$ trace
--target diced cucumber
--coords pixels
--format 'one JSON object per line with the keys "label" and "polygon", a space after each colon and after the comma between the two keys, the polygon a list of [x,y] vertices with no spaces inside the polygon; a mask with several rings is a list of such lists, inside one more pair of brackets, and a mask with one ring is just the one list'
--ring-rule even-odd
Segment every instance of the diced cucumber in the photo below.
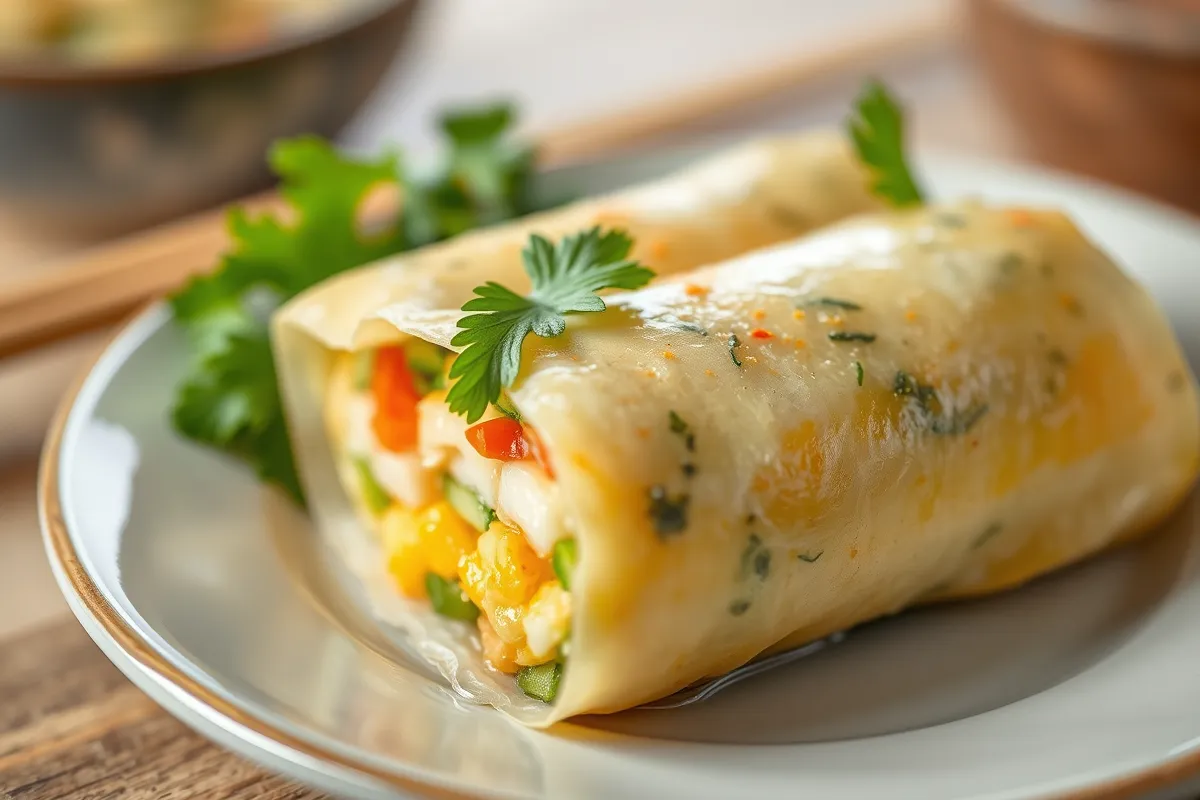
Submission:
{"label": "diced cucumber", "polygon": [[353,465],[358,477],[361,494],[366,505],[373,515],[379,516],[391,505],[391,498],[375,479],[368,462],[365,458],[354,458]]}
{"label": "diced cucumber", "polygon": [[464,593],[457,581],[448,580],[432,572],[427,572],[425,580],[425,585],[432,606],[436,613],[449,618],[469,622],[476,620],[480,614],[479,610]]}
{"label": "diced cucumber", "polygon": [[575,539],[564,539],[558,541],[553,548],[552,557],[552,564],[554,572],[563,588],[569,591],[571,587],[571,582],[574,569],[577,562],[577,547]]}
{"label": "diced cucumber", "polygon": [[510,398],[503,392],[493,405],[498,411],[508,417],[517,421],[521,421],[521,416],[519,412],[512,403]]}
{"label": "diced cucumber", "polygon": [[368,391],[371,387],[375,367],[376,355],[376,350],[372,349],[359,350],[353,354],[353,368],[352,372],[354,388],[359,391]]}
{"label": "diced cucumber", "polygon": [[470,524],[481,532],[486,531],[495,517],[495,513],[492,509],[485,505],[476,493],[456,480],[451,475],[445,474],[443,482],[443,492],[448,503]]}
{"label": "diced cucumber", "polygon": [[555,699],[563,667],[559,662],[555,661],[533,666],[524,667],[517,673],[517,682],[522,691],[529,697],[549,703]]}

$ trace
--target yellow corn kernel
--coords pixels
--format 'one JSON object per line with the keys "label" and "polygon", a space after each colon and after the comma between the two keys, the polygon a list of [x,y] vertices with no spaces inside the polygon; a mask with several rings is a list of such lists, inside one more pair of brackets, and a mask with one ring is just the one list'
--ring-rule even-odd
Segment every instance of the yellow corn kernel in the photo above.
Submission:
{"label": "yellow corn kernel", "polygon": [[481,645],[484,656],[493,667],[507,674],[516,674],[520,668],[516,660],[518,648],[503,641],[496,633],[486,616],[480,616],[476,622],[480,633]]}
{"label": "yellow corn kernel", "polygon": [[444,578],[451,579],[457,576],[460,559],[475,549],[476,541],[474,530],[447,502],[441,501],[425,509],[419,516],[419,532],[429,570]]}
{"label": "yellow corn kernel", "polygon": [[477,551],[461,560],[458,574],[470,598],[484,609],[499,606],[522,606],[530,599],[539,585],[552,577],[552,571],[547,560],[541,558],[532,550],[519,532],[499,522],[493,522],[489,529],[479,537]]}
{"label": "yellow corn kernel", "polygon": [[388,571],[407,597],[422,598],[426,595],[425,580],[428,564],[421,538],[419,520],[414,513],[398,505],[392,505],[381,520],[381,532]]}

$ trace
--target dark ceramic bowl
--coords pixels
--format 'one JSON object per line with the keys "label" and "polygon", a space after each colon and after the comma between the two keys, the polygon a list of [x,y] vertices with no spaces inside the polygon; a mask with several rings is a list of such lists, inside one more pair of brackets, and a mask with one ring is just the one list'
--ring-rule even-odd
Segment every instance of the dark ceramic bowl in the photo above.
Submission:
{"label": "dark ceramic bowl", "polygon": [[400,50],[419,0],[370,0],[317,29],[278,38],[254,50],[197,55],[133,66],[110,67],[49,62],[0,65],[0,213],[21,223],[71,236],[111,235],[214,205],[269,185],[264,155],[273,140],[306,132],[333,137],[365,102]]}

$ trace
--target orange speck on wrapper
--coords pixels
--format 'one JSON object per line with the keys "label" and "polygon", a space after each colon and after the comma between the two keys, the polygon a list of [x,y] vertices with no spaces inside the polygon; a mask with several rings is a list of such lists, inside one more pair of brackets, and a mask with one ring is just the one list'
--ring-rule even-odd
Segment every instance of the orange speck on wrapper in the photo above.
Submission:
{"label": "orange speck on wrapper", "polygon": [[852,560],[856,558],[858,554],[858,549],[855,547],[851,547],[849,551],[849,558]]}
{"label": "orange speck on wrapper", "polygon": [[757,339],[770,339],[774,337],[773,333],[761,328],[756,328],[750,331],[750,337]]}
{"label": "orange speck on wrapper", "polygon": [[1009,212],[1008,217],[1011,224],[1017,227],[1025,227],[1033,224],[1034,220],[1033,216],[1029,211],[1021,209],[1017,209]]}
{"label": "orange speck on wrapper", "polygon": [[663,357],[668,360],[674,360],[677,356],[671,351],[668,350],[663,352]]}
{"label": "orange speck on wrapper", "polygon": [[695,284],[687,284],[684,290],[686,295],[697,297],[702,297],[707,295],[710,290],[706,287]]}
{"label": "orange speck on wrapper", "polygon": [[757,309],[752,312],[752,318],[757,321],[763,320],[767,315],[765,310],[761,309]]}
{"label": "orange speck on wrapper", "polygon": [[659,239],[651,242],[649,249],[651,257],[657,260],[664,260],[670,255],[670,246],[668,242],[664,240]]}
{"label": "orange speck on wrapper", "polygon": [[794,319],[798,320],[802,320],[806,318],[806,311],[799,309],[794,310],[792,315]]}
{"label": "orange speck on wrapper", "polygon": [[910,322],[915,321],[918,317],[917,311],[910,309],[905,312],[905,319]]}

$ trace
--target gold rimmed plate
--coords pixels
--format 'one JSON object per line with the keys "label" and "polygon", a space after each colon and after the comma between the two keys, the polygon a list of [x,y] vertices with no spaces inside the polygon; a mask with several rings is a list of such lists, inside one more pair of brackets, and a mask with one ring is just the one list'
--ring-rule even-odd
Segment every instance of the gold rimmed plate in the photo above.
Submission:
{"label": "gold rimmed plate", "polygon": [[[364,594],[312,534],[305,519],[234,464],[174,436],[166,415],[187,351],[164,306],[153,306],[122,330],[66,403],[47,445],[41,483],[43,524],[49,556],[64,594],[85,628],[122,671],[173,714],[224,745],[274,769],[346,797],[651,798],[807,797],[972,798],[1189,796],[1179,782],[1200,769],[1200,519],[1192,499],[1153,538],[992,599],[921,610],[869,625],[807,657],[738,683],[702,702],[577,720],[545,732],[528,731],[489,709],[467,705],[423,665],[400,634],[370,619]],[[1010,165],[931,156],[921,169],[939,196],[972,195],[1064,207],[1163,303],[1195,365],[1200,363],[1200,224],[1160,206],[1088,183]],[[574,168],[546,177],[548,193],[592,193],[668,171],[696,153],[670,153]]]}

